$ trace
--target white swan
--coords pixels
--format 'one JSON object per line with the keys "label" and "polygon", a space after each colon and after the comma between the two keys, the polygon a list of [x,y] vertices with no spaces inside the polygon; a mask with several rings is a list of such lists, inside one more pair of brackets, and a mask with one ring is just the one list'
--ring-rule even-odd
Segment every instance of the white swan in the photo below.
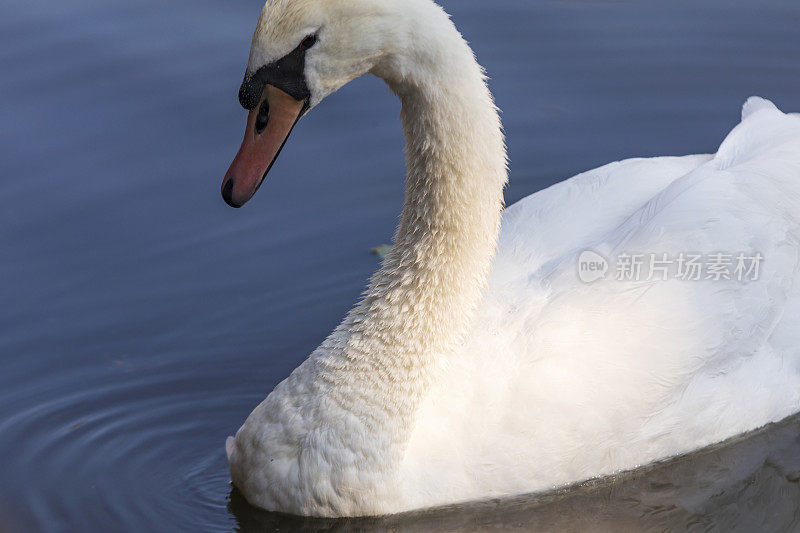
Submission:
{"label": "white swan", "polygon": [[[797,284],[800,229],[800,118],[782,113],[766,100],[752,99],[745,105],[743,122],[730,133],[716,154],[621,161],[575,177],[518,202],[501,214],[506,159],[501,125],[479,64],[444,12],[430,0],[268,0],[254,35],[241,101],[250,111],[244,143],[223,183],[223,197],[240,207],[255,191],[298,117],[349,81],[367,72],[380,76],[401,99],[408,165],[406,198],[394,245],[361,301],[322,345],[257,407],[227,446],[232,481],[252,504],[268,510],[315,516],[377,515],[470,500],[544,490],[687,452],[791,415],[800,409],[800,289]],[[703,254],[703,279],[726,263],[719,253],[750,259],[744,279],[689,281],[670,269],[667,280],[650,279],[647,263],[639,280],[617,280],[626,260],[624,254],[691,259],[687,254]],[[584,262],[611,260],[606,277],[587,284],[578,279],[580,253],[591,249]]]}

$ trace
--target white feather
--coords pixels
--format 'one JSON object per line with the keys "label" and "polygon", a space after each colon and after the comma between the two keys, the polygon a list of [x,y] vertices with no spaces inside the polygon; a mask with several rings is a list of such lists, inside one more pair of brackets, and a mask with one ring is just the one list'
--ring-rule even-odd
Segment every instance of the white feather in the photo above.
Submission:
{"label": "white feather", "polygon": [[[522,200],[504,212],[499,233],[506,164],[501,125],[478,63],[444,12],[429,0],[272,0],[266,6],[254,38],[250,67],[292,48],[307,29],[323,28],[318,48],[310,49],[306,65],[313,103],[367,70],[384,78],[403,103],[402,118],[408,153],[407,195],[395,244],[362,300],[328,339],[256,408],[234,438],[226,443],[233,481],[251,503],[265,509],[315,516],[376,515],[456,502],[545,490],[687,452],[786,417],[800,409],[800,290],[797,283],[800,230],[800,118],[784,114],[764,99],[748,99],[743,118],[714,155],[628,160],[587,172]],[[577,256],[588,248],[609,258],[624,252],[667,253],[759,252],[765,257],[758,281],[618,281],[612,276],[586,285],[577,276]]]}

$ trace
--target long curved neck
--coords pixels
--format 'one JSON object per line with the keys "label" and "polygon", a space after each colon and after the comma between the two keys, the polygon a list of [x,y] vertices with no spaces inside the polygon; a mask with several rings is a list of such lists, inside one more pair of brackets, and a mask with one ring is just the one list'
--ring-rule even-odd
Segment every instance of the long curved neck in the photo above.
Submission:
{"label": "long curved neck", "polygon": [[[429,383],[438,359],[450,356],[464,332],[485,285],[496,244],[503,199],[502,191],[507,179],[505,146],[499,118],[481,68],[466,43],[444,15],[434,19],[436,28],[420,28],[397,53],[372,71],[384,79],[402,101],[401,115],[407,146],[407,181],[405,201],[393,247],[372,279],[364,298],[316,353],[321,376],[334,390],[340,383],[349,383],[348,390],[336,400],[365,419],[400,429],[408,424]],[[363,394],[354,394],[353,382]]]}
{"label": "long curved neck", "polygon": [[449,353],[462,334],[479,299],[488,274],[496,244],[503,201],[502,191],[507,179],[505,147],[499,118],[481,68],[459,34],[456,46],[445,44],[448,57],[437,58],[429,63],[418,61],[417,68],[398,79],[387,74],[386,81],[402,102],[401,116],[406,143],[407,177],[405,200],[392,251],[374,278],[364,302],[370,307],[364,319],[376,319],[387,327],[383,334],[390,334],[398,351],[392,356],[421,367],[430,357]]}

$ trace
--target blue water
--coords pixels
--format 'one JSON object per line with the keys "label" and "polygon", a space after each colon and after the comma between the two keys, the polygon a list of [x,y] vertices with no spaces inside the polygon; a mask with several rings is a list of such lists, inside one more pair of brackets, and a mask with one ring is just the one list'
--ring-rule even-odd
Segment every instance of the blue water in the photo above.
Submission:
{"label": "blue water", "polygon": [[[738,442],[646,471],[552,495],[373,521],[300,521],[252,510],[230,489],[223,443],[261,399],[325,337],[356,299],[378,261],[368,250],[390,240],[402,200],[404,171],[398,105],[381,81],[367,76],[348,85],[301,121],[265,184],[245,209],[231,210],[221,200],[218,186],[240,142],[245,115],[236,98],[261,0],[48,0],[0,0],[0,410],[0,531],[209,531],[241,529],[378,530],[575,529],[800,529],[800,422],[794,419]],[[578,1],[574,0],[443,1],[486,69],[505,124],[512,164],[508,203],[579,172],[625,157],[712,152],[737,120],[741,103],[752,93],[768,97],[785,110],[800,111],[800,6],[795,0]]]}

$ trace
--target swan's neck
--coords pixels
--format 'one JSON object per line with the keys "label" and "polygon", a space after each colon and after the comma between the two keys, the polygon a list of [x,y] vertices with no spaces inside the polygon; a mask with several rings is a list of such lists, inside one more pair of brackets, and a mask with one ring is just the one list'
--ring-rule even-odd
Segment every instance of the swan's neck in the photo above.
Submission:
{"label": "swan's neck", "polygon": [[438,361],[452,356],[480,299],[496,245],[503,199],[502,191],[507,178],[505,147],[499,118],[482,71],[466,43],[447,18],[440,17],[435,28],[420,28],[399,53],[372,70],[385,80],[402,101],[401,115],[407,146],[407,184],[404,205],[393,248],[372,280],[365,297],[316,353],[317,368],[325,382],[342,394],[335,394],[337,403],[389,437],[394,430],[397,440],[403,441],[419,401],[427,390]]}

